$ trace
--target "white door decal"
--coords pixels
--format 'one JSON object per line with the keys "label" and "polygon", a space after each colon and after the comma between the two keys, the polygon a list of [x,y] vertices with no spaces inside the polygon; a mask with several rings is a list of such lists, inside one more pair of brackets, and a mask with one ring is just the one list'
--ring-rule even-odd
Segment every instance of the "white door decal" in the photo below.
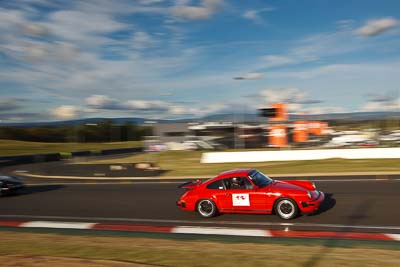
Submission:
{"label": "white door decal", "polygon": [[232,205],[235,206],[250,206],[249,195],[250,194],[232,194]]}

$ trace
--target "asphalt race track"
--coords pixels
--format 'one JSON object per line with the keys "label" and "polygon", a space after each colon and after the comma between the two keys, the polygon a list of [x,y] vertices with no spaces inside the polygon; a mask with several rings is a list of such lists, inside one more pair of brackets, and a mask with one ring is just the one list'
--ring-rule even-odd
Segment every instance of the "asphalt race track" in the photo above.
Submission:
{"label": "asphalt race track", "polygon": [[176,187],[184,181],[172,181],[161,183],[154,181],[147,182],[143,181],[123,182],[90,183],[75,181],[71,184],[59,182],[54,183],[30,185],[22,195],[0,197],[0,220],[41,220],[78,221],[97,222],[101,221],[118,223],[168,225],[205,225],[203,226],[290,229],[340,231],[350,231],[400,233],[400,211],[399,207],[400,199],[400,181],[399,176],[387,176],[387,179],[354,179],[337,177],[331,180],[316,182],[317,187],[328,194],[328,200],[324,204],[320,214],[309,216],[302,216],[290,221],[283,221],[274,215],[246,215],[236,214],[222,215],[209,219],[203,219],[195,213],[182,211],[175,206],[175,202],[184,191]]}

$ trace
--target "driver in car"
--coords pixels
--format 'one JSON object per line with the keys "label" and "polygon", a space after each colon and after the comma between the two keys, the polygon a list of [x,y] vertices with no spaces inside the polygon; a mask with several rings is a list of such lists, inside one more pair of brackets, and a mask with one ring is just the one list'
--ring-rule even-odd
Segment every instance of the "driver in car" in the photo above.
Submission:
{"label": "driver in car", "polygon": [[244,188],[244,183],[242,179],[243,178],[238,177],[234,177],[233,179],[232,177],[232,184],[231,189],[244,189],[245,187]]}

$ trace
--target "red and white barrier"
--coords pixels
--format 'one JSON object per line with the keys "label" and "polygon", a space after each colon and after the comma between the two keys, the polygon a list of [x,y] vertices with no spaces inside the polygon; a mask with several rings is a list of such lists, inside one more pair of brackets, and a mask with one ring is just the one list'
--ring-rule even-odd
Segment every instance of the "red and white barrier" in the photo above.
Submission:
{"label": "red and white barrier", "polygon": [[137,232],[187,234],[210,235],[237,236],[262,237],[273,237],[278,238],[282,237],[289,238],[317,238],[340,239],[363,240],[396,241],[400,241],[400,234],[380,233],[341,232],[325,231],[306,231],[278,230],[256,229],[235,228],[217,227],[183,226],[174,226],[168,227],[145,225],[114,224],[102,223],[72,222],[42,221],[0,221],[0,227],[42,228],[57,229],[91,230],[122,231]]}

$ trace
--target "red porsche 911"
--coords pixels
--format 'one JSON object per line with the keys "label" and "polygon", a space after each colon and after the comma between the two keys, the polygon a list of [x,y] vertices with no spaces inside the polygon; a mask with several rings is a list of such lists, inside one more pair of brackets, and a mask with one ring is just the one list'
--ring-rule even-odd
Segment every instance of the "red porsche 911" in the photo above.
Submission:
{"label": "red porsche 911", "polygon": [[203,217],[212,217],[219,213],[275,214],[285,220],[293,219],[300,214],[304,214],[316,212],[325,197],[323,192],[316,190],[315,184],[309,181],[291,180],[281,181],[272,179],[255,169],[241,169],[224,172],[213,178],[203,182],[200,180],[183,184],[179,187],[189,189],[182,195],[177,204],[182,210],[196,211]]}

